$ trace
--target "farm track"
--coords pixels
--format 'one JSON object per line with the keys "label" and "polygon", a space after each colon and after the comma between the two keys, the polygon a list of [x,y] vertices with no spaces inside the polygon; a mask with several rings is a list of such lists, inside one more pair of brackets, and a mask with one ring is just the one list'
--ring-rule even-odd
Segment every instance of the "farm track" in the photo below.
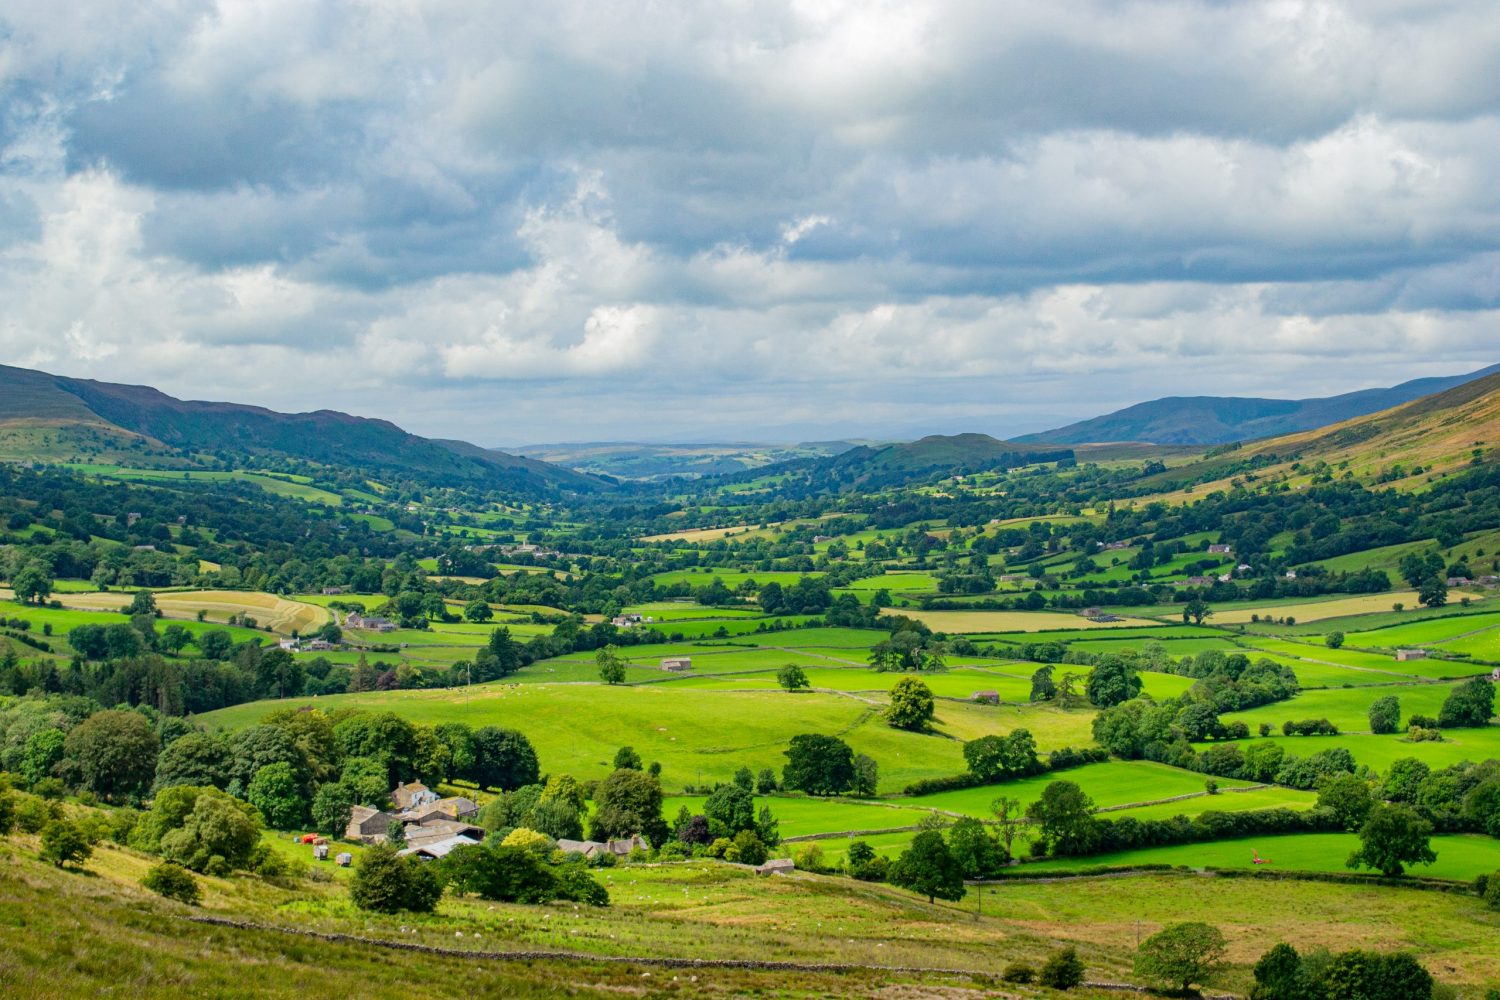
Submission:
{"label": "farm track", "polygon": [[[277,933],[310,938],[331,943],[350,944],[475,961],[514,962],[563,962],[581,964],[638,965],[674,969],[711,969],[796,972],[818,974],[870,973],[904,975],[924,975],[989,980],[999,976],[994,970],[913,966],[892,966],[856,963],[810,963],[749,959],[711,959],[658,956],[621,956],[557,950],[513,951],[477,951],[332,932],[317,931],[220,917],[187,915],[178,918],[192,923],[264,933]],[[1146,987],[1133,984],[1105,982],[1083,982],[1082,986],[1098,990],[1135,993],[1150,993]],[[1239,1000],[1233,994],[1201,994],[1207,1000]]]}

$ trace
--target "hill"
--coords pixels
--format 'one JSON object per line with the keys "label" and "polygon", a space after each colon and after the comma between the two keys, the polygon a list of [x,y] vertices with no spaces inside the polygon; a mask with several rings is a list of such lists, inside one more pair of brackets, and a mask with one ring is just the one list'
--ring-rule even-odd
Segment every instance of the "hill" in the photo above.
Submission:
{"label": "hill", "polygon": [[512,449],[515,454],[574,469],[581,472],[642,480],[697,477],[730,474],[786,461],[834,455],[869,441],[832,441],[792,444],[772,444],[749,442],[672,443],[668,444],[631,442],[594,442],[530,445]]}
{"label": "hill", "polygon": [[603,486],[602,480],[527,458],[489,451],[461,442],[436,441],[413,435],[389,422],[328,410],[291,414],[235,403],[180,400],[152,388],[71,378],[0,365],[0,450],[5,458],[57,461],[91,461],[128,459],[133,463],[189,468],[209,456],[235,465],[247,458],[286,458],[378,476],[413,479],[428,483],[504,488],[533,492],[556,489],[589,490]]}
{"label": "hill", "polygon": [[1412,380],[1393,387],[1361,390],[1335,396],[1300,400],[1244,397],[1169,397],[1140,403],[1115,412],[1048,431],[1017,437],[1016,442],[1067,444],[1132,441],[1179,445],[1210,445],[1255,440],[1310,430],[1380,411],[1477,380],[1500,371],[1499,365],[1462,375]]}
{"label": "hill", "polygon": [[932,435],[913,442],[858,446],[831,456],[780,463],[725,479],[731,483],[752,481],[763,476],[778,478],[778,491],[786,494],[853,489],[874,490],[920,482],[935,475],[946,476],[1004,470],[1037,463],[1074,461],[1072,448],[1010,442],[975,432],[948,436]]}

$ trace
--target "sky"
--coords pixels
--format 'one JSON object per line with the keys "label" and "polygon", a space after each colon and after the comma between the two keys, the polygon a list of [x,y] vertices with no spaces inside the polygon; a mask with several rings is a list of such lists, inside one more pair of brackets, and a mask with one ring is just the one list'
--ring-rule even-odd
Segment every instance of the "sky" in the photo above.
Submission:
{"label": "sky", "polygon": [[380,0],[161,0],[147,4],[10,0],[0,10],[0,362],[76,376],[154,385],[177,396],[386,417],[415,432],[493,445],[592,440],[798,440],[980,431],[1001,436],[1042,429],[1167,394],[1314,396],[1479,368],[1500,360],[1500,12],[1493,0],[888,2]]}

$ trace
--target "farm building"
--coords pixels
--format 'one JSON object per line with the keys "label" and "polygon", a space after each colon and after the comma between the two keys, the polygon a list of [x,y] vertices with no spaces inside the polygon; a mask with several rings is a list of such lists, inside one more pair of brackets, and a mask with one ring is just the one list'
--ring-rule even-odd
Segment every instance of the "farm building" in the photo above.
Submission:
{"label": "farm building", "polygon": [[391,823],[399,821],[396,816],[370,807],[358,805],[352,807],[350,819],[343,838],[369,844],[385,842]]}
{"label": "farm building", "polygon": [[411,821],[404,826],[405,840],[407,847],[419,847],[432,843],[454,838],[463,838],[475,843],[482,842],[485,835],[483,828],[470,823],[439,818],[429,818],[419,823]]}
{"label": "farm building", "polygon": [[611,624],[620,628],[630,628],[638,626],[650,619],[645,619],[641,614],[626,614],[615,617],[611,619]]}
{"label": "farm building", "polygon": [[411,807],[401,813],[400,818],[408,822],[425,823],[431,820],[439,820],[443,819],[461,821],[478,814],[480,807],[473,801],[464,797],[455,797],[439,798],[434,797]]}
{"label": "farm building", "polygon": [[649,845],[645,839],[638,834],[629,838],[613,839],[606,842],[563,839],[557,840],[557,849],[565,854],[576,853],[586,858],[591,859],[607,853],[619,858],[627,857],[633,849],[650,850]]}
{"label": "farm building", "polygon": [[278,648],[282,650],[293,652],[300,651],[301,647],[300,639],[293,637],[288,638],[283,638],[278,641]]}
{"label": "farm building", "polygon": [[304,648],[309,651],[328,651],[335,648],[334,644],[324,639],[319,638],[308,641]]}
{"label": "farm building", "polygon": [[321,593],[325,596],[337,596],[345,593],[344,587],[335,586],[330,587],[323,587]]}
{"label": "farm building", "polygon": [[425,785],[420,782],[399,783],[392,793],[392,800],[398,810],[404,812],[420,806],[439,801],[439,796]]}
{"label": "farm building", "polygon": [[786,874],[797,870],[792,858],[779,858],[777,859],[769,859],[765,862],[755,867],[756,873],[761,875]]}
{"label": "farm building", "polygon": [[692,662],[691,657],[670,657],[661,659],[659,665],[660,669],[666,671],[674,671],[678,672],[692,670]]}
{"label": "farm building", "polygon": [[1081,610],[1077,613],[1082,617],[1091,618],[1097,617],[1103,614],[1102,608],[1094,607],[1090,607]]}
{"label": "farm building", "polygon": [[1232,554],[1233,550],[1233,546],[1229,544],[1209,544],[1207,551],[1211,554]]}
{"label": "farm building", "polygon": [[1204,576],[1191,576],[1185,579],[1185,584],[1189,586],[1211,586],[1216,582],[1214,577]]}
{"label": "farm building", "polygon": [[1446,579],[1446,585],[1450,588],[1472,586],[1473,582],[1470,578],[1459,576],[1453,576]]}
{"label": "farm building", "polygon": [[1427,651],[1422,649],[1398,649],[1396,652],[1396,659],[1401,662],[1426,659],[1428,655]]}
{"label": "farm building", "polygon": [[1495,667],[1492,671],[1491,679],[1496,682],[1500,684],[1500,667]]}
{"label": "farm building", "polygon": [[397,627],[394,623],[382,617],[373,615],[366,615],[356,612],[350,612],[345,618],[343,623],[346,628],[380,632],[387,632],[394,631]]}
{"label": "farm building", "polygon": [[995,705],[999,704],[999,697],[997,692],[992,690],[982,690],[974,692],[971,696],[971,700],[977,703]]}
{"label": "farm building", "polygon": [[834,536],[826,535],[815,535],[813,539],[813,544],[820,544],[833,541]]}
{"label": "farm building", "polygon": [[424,842],[416,846],[410,846],[397,853],[403,856],[414,856],[422,860],[439,860],[458,847],[473,846],[480,841],[461,836],[453,836]]}

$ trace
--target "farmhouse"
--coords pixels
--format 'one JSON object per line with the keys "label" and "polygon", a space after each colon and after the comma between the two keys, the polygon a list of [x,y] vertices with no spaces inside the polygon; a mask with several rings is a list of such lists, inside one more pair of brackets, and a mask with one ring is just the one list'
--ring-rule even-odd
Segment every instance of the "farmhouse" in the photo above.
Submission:
{"label": "farmhouse", "polygon": [[337,596],[345,593],[345,589],[340,586],[323,587],[321,593],[326,596]]}
{"label": "farmhouse", "polygon": [[630,628],[638,626],[648,619],[639,614],[625,614],[611,618],[611,624],[620,628]]}
{"label": "farmhouse", "polygon": [[301,643],[299,639],[295,637],[288,638],[281,638],[278,642],[278,648],[282,650],[293,652],[301,651]]}
{"label": "farmhouse", "polygon": [[1122,540],[1103,544],[1101,548],[1105,551],[1118,551],[1129,547],[1131,542]]}
{"label": "farmhouse", "polygon": [[464,797],[450,797],[446,798],[435,798],[405,810],[400,816],[403,820],[424,824],[432,820],[448,819],[456,821],[463,820],[478,814],[480,807],[471,800]]}
{"label": "farmhouse", "polygon": [[633,849],[649,850],[649,843],[637,833],[630,838],[614,839],[604,842],[587,840],[583,841],[567,839],[557,839],[557,849],[565,854],[577,853],[588,859],[592,859],[604,854],[610,854],[618,858],[623,858],[629,855]]}
{"label": "farmhouse", "polygon": [[328,651],[335,648],[334,644],[324,639],[319,638],[310,640],[307,642],[304,648],[309,651]]}
{"label": "farmhouse", "polygon": [[385,842],[391,823],[399,821],[397,816],[380,810],[360,805],[352,806],[350,819],[343,838],[369,844]]}
{"label": "farmhouse", "polygon": [[993,705],[997,705],[999,702],[998,692],[991,690],[982,690],[974,692],[971,696],[971,700],[977,703]]}
{"label": "farmhouse", "polygon": [[1474,583],[1470,578],[1459,576],[1453,576],[1446,579],[1446,584],[1449,588],[1470,586]]}
{"label": "farmhouse", "polygon": [[1208,576],[1190,576],[1185,580],[1185,584],[1189,586],[1212,586],[1215,582],[1215,578]]}
{"label": "farmhouse", "polygon": [[419,782],[397,784],[392,794],[392,800],[399,811],[404,812],[409,811],[415,807],[437,802],[439,798],[438,794]]}
{"label": "farmhouse", "polygon": [[670,657],[661,659],[659,664],[660,670],[676,672],[687,671],[692,669],[692,662],[691,657],[684,656],[682,657]]}
{"label": "farmhouse", "polygon": [[1233,546],[1229,544],[1209,544],[1207,551],[1211,554],[1232,554],[1233,550]]}
{"label": "farmhouse", "polygon": [[414,856],[422,860],[439,860],[456,848],[466,846],[474,846],[480,839],[472,839],[462,836],[450,836],[439,839],[427,841],[415,846],[410,846],[396,853],[402,856]]}
{"label": "farmhouse", "polygon": [[1297,578],[1297,574],[1295,570],[1290,570],[1290,569],[1285,572],[1284,577],[1289,580],[1293,580]]}
{"label": "farmhouse", "polygon": [[372,631],[383,633],[393,631],[397,628],[396,624],[382,617],[373,615],[366,615],[356,612],[351,612],[346,615],[343,625],[348,628]]}
{"label": "farmhouse", "polygon": [[485,832],[481,826],[441,819],[436,819],[428,822],[406,824],[404,831],[407,849],[417,849],[450,840],[464,840],[470,843],[479,843],[484,840]]}
{"label": "farmhouse", "polygon": [[815,535],[813,539],[813,544],[820,544],[826,542],[831,542],[835,536],[825,535]]}
{"label": "farmhouse", "polygon": [[1426,659],[1428,655],[1427,651],[1422,649],[1398,649],[1396,652],[1396,659],[1401,662]]}

